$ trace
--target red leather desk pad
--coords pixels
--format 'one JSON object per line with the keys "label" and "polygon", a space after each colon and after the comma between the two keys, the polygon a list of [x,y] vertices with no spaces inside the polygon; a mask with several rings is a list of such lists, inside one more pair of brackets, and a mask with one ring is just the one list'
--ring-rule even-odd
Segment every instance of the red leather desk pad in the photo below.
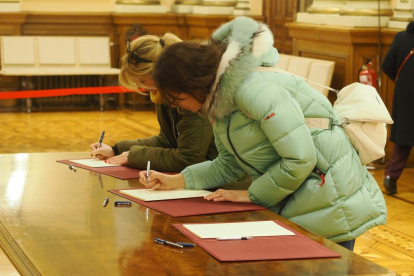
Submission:
{"label": "red leather desk pad", "polygon": [[138,179],[139,177],[139,173],[143,170],[133,168],[128,166],[105,167],[96,168],[87,166],[77,163],[72,162],[68,160],[57,160],[57,162],[69,165],[70,164],[76,167],[103,174],[124,180],[131,179]]}
{"label": "red leather desk pad", "polygon": [[169,200],[151,201],[144,201],[134,197],[129,196],[120,192],[120,190],[130,190],[128,189],[115,189],[107,191],[115,194],[155,210],[173,217],[179,217],[210,214],[233,212],[259,210],[263,210],[267,208],[251,203],[222,202],[215,202],[206,200],[201,197],[193,198]]}
{"label": "red leather desk pad", "polygon": [[179,230],[210,254],[220,261],[247,261],[270,260],[300,259],[317,258],[329,258],[342,257],[339,254],[314,241],[279,221],[275,220],[277,224],[295,233],[295,236],[279,236],[257,237],[247,240],[218,241],[215,239],[202,239],[195,235],[181,224],[172,224]]}

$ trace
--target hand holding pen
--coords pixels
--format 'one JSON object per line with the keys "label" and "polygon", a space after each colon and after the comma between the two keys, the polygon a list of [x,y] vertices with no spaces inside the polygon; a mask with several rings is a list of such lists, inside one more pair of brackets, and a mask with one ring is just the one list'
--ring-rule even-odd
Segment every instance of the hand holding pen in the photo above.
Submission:
{"label": "hand holding pen", "polygon": [[185,188],[185,183],[184,178],[182,174],[170,175],[158,172],[153,170],[149,170],[148,178],[147,175],[147,171],[141,171],[139,174],[139,182],[146,187],[155,190],[171,190],[176,189]]}
{"label": "hand holding pen", "polygon": [[104,142],[99,149],[97,148],[98,144],[98,143],[99,142],[94,143],[89,146],[92,151],[91,150],[91,155],[92,157],[96,155],[101,159],[108,159],[115,156],[111,146],[107,145]]}

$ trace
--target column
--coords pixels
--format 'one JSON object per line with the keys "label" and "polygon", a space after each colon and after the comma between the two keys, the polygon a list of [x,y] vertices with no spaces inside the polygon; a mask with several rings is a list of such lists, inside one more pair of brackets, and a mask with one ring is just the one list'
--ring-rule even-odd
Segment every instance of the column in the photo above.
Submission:
{"label": "column", "polygon": [[304,23],[316,24],[321,25],[326,25],[332,17],[338,17],[339,12],[346,3],[346,1],[342,0],[314,0],[311,6],[307,10],[306,12],[297,13],[297,22]]}
{"label": "column", "polygon": [[0,0],[0,12],[19,12],[21,11],[20,0]]}
{"label": "column", "polygon": [[236,4],[236,0],[224,0],[220,1],[212,0],[202,0],[199,5],[194,6],[193,9],[193,13],[196,14],[213,15],[232,15],[233,13],[234,8]]}
{"label": "column", "polygon": [[234,15],[249,15],[251,14],[250,7],[250,1],[248,0],[238,0],[233,12]]}
{"label": "column", "polygon": [[397,0],[396,6],[393,10],[394,13],[392,18],[390,19],[389,24],[389,28],[391,28],[406,29],[407,25],[410,21],[413,21],[414,11],[414,0]]}
{"label": "column", "polygon": [[114,11],[114,12],[123,13],[166,13],[168,9],[164,6],[160,5],[160,1],[156,0],[117,0],[115,4]]}
{"label": "column", "polygon": [[203,0],[186,0],[188,1],[182,0],[176,0],[174,4],[171,8],[171,12],[179,13],[184,14],[189,14],[193,13],[193,6],[196,5],[201,5],[202,1]]}

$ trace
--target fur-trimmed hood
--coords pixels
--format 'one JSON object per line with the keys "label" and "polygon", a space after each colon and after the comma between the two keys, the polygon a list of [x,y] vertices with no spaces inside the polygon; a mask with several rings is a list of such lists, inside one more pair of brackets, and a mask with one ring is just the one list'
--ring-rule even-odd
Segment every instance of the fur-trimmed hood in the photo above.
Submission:
{"label": "fur-trimmed hood", "polygon": [[235,108],[234,97],[235,92],[245,79],[251,73],[259,66],[274,66],[279,60],[279,56],[277,51],[273,46],[273,35],[267,26],[250,18],[244,17],[238,17],[232,21],[223,25],[213,33],[214,38],[228,45],[227,49],[223,55],[216,75],[216,79],[214,83],[203,107],[203,111],[211,117],[222,118],[228,114]]}

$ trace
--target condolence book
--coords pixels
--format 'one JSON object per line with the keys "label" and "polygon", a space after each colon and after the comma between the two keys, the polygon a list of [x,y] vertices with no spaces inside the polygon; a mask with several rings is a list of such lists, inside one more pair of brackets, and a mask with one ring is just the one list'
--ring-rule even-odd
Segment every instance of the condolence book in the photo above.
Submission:
{"label": "condolence book", "polygon": [[[247,239],[229,240],[218,240],[215,238],[201,238],[185,227],[192,224],[172,224],[178,229],[198,245],[220,261],[247,261],[270,260],[298,259],[319,258],[331,258],[340,257],[342,256],[305,236],[279,221],[272,221],[295,235],[260,236],[252,237]],[[208,227],[208,224],[219,224],[217,223],[205,223]],[[228,232],[229,236],[232,234]]]}
{"label": "condolence book", "polygon": [[217,202],[205,200],[203,197],[170,200],[148,201],[144,201],[121,192],[121,190],[125,191],[127,189],[115,189],[113,190],[107,190],[110,192],[140,204],[173,217],[179,217],[199,215],[220,213],[237,212],[244,211],[263,210],[267,208],[251,203],[225,202]]}
{"label": "condolence book", "polygon": [[[73,162],[70,160],[57,160],[57,162],[69,165],[70,164],[76,167],[91,171],[110,176],[120,179],[124,180],[131,179],[138,179],[139,177],[139,173],[144,170],[137,169],[127,166],[119,166],[93,167],[82,164],[79,163],[80,160],[75,160],[78,162]],[[83,159],[86,160],[92,160],[90,159]],[[91,161],[86,161],[89,162]]]}

